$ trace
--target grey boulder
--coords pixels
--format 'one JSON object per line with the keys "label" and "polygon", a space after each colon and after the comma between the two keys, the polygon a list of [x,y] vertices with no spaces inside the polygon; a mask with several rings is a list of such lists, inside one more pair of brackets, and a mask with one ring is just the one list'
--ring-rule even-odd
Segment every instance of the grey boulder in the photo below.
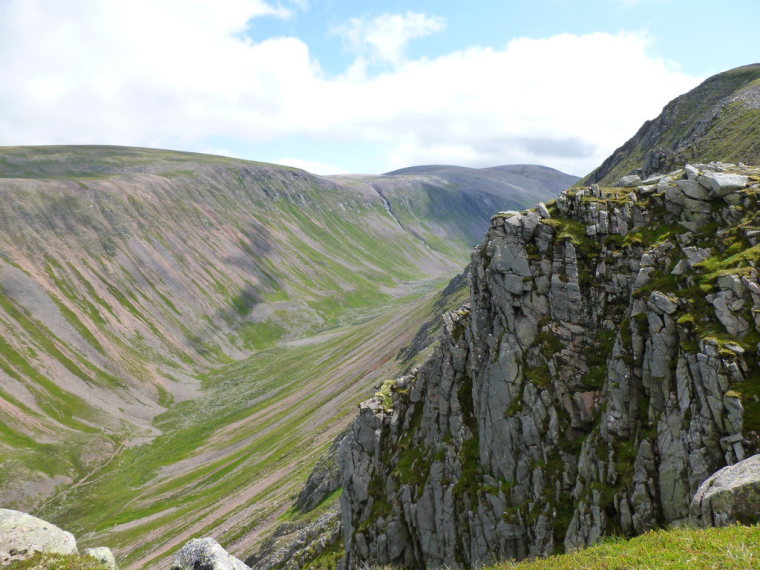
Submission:
{"label": "grey boulder", "polygon": [[635,174],[630,174],[632,175],[627,175],[620,178],[616,186],[623,187],[636,187],[642,183],[640,175]]}
{"label": "grey boulder", "polygon": [[110,570],[116,570],[117,568],[115,558],[109,547],[97,547],[95,548],[88,548],[83,551],[84,555],[94,558]]}
{"label": "grey boulder", "polygon": [[718,196],[723,196],[739,189],[746,187],[749,181],[748,177],[744,175],[714,172],[706,172],[698,177],[699,183],[712,191],[713,195]]}
{"label": "grey boulder", "polygon": [[0,566],[3,566],[15,560],[21,560],[31,556],[36,552],[60,554],[78,554],[75,538],[71,533],[64,531],[52,524],[23,512],[7,509],[0,509]]}
{"label": "grey boulder", "polygon": [[760,453],[733,465],[725,467],[712,475],[699,486],[690,506],[690,515],[700,526],[724,526],[734,523],[754,524],[760,520]]}
{"label": "grey boulder", "polygon": [[209,537],[200,539],[192,539],[178,551],[173,560],[171,570],[251,570],[248,566],[238,559],[229,554],[215,539]]}
{"label": "grey boulder", "polygon": [[679,180],[675,182],[687,196],[694,199],[703,200],[708,200],[710,197],[709,191],[701,184],[694,180]]}

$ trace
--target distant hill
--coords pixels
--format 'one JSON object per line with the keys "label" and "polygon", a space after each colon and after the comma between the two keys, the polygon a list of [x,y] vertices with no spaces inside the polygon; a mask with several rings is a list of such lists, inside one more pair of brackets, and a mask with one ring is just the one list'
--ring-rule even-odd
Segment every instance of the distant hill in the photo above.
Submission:
{"label": "distant hill", "polygon": [[466,193],[481,193],[500,197],[514,204],[515,210],[531,206],[540,200],[551,200],[561,191],[575,183],[579,177],[561,172],[555,169],[538,165],[506,165],[477,169],[458,166],[442,165],[425,165],[405,168],[387,173],[383,176],[423,175],[438,178]]}
{"label": "distant hill", "polygon": [[676,98],[665,106],[660,116],[644,123],[637,133],[584,179],[584,183],[614,184],[623,175],[638,173],[645,177],[656,172],[668,172],[689,162],[708,162],[712,161],[741,162],[752,165],[760,164],[760,64],[753,64],[730,70],[711,77],[689,92]]}
{"label": "distant hill", "polygon": [[[424,165],[401,169],[378,176],[350,176],[332,177],[337,180],[355,179],[371,186],[388,201],[389,206],[400,222],[413,232],[428,239],[450,239],[461,234],[469,245],[477,243],[488,226],[490,218],[495,212],[503,210],[522,210],[533,206],[540,201],[548,201],[554,199],[560,191],[574,184],[579,178],[548,167],[533,165],[509,165],[478,169],[446,165]],[[418,221],[433,219],[441,226],[438,230],[427,228]]]}

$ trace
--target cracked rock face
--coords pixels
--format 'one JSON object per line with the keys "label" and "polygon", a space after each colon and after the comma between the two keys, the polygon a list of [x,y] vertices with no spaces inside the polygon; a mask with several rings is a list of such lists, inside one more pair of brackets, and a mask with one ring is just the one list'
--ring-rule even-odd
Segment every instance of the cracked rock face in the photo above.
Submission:
{"label": "cracked rock face", "polygon": [[75,538],[71,533],[64,531],[52,524],[22,512],[8,509],[0,509],[0,566],[4,566],[15,560],[22,560],[37,552],[57,554],[78,554]]}
{"label": "cracked rock face", "polygon": [[714,164],[696,165],[658,177],[647,187],[569,189],[544,211],[504,212],[495,216],[486,238],[473,252],[470,305],[447,315],[440,343],[427,363],[388,386],[384,393],[362,404],[359,416],[341,446],[342,516],[347,568],[366,563],[410,567],[470,567],[494,560],[540,556],[584,546],[609,533],[634,535],[659,525],[688,519],[690,502],[702,482],[719,469],[757,451],[760,410],[760,375],[758,371],[760,288],[753,250],[759,240],[757,170]]}

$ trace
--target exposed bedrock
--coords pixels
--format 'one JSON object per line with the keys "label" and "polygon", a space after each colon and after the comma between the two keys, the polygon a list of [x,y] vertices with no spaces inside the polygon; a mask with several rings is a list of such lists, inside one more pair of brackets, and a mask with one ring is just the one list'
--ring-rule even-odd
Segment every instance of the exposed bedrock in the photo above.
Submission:
{"label": "exposed bedrock", "polygon": [[541,556],[588,545],[600,536],[615,532],[633,536],[657,525],[685,520],[697,489],[711,474],[756,452],[760,422],[760,374],[757,367],[760,317],[760,287],[754,261],[760,260],[758,206],[760,170],[712,162],[653,177],[633,187],[575,188],[562,193],[556,203],[527,212],[502,212],[495,216],[485,240],[473,250],[470,304],[446,316],[440,344],[428,361],[409,375],[385,382],[375,398],[365,402],[341,449],[343,530],[349,568],[365,562],[410,567],[471,567],[492,560]]}

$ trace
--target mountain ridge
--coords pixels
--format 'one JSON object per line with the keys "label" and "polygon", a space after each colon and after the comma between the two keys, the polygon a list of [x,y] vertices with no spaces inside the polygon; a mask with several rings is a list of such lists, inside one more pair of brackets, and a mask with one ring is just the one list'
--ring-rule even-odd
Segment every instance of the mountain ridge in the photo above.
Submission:
{"label": "mountain ridge", "polygon": [[613,184],[622,176],[635,173],[644,178],[656,172],[668,172],[689,162],[706,162],[715,161],[760,163],[760,145],[757,127],[760,115],[760,64],[752,64],[726,71],[711,77],[689,92],[668,103],[657,118],[645,122],[635,135],[610,155],[601,165],[582,180],[581,184]]}

